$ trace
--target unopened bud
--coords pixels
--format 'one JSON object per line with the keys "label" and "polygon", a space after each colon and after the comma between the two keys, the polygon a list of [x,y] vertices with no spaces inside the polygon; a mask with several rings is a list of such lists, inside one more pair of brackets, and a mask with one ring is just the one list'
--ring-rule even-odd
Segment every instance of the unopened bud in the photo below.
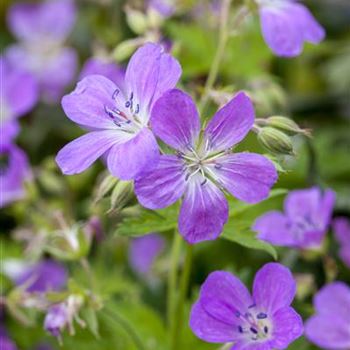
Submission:
{"label": "unopened bud", "polygon": [[136,49],[140,44],[139,41],[132,39],[128,40],[126,40],[120,43],[114,50],[112,56],[118,61],[122,61],[126,59],[131,56],[131,55]]}
{"label": "unopened bud", "polygon": [[109,211],[117,210],[122,208],[128,201],[131,197],[133,193],[133,182],[131,181],[119,181],[114,188],[114,189],[111,196],[111,206]]}
{"label": "unopened bud", "polygon": [[94,203],[96,203],[98,202],[109,193],[116,184],[117,184],[118,180],[117,178],[113,176],[108,174],[108,175],[104,177],[98,186],[95,193],[94,198]]}
{"label": "unopened bud", "polygon": [[261,144],[268,150],[273,153],[278,154],[292,155],[294,154],[292,141],[289,136],[282,132],[274,128],[270,127],[264,127],[259,130],[258,135],[258,139]]}
{"label": "unopened bud", "polygon": [[266,119],[267,125],[271,127],[276,128],[291,136],[298,134],[310,135],[309,134],[309,132],[300,128],[297,123],[296,123],[291,119],[286,117],[280,116],[273,116]]}
{"label": "unopened bud", "polygon": [[131,8],[127,6],[125,10],[126,14],[126,19],[128,24],[133,31],[137,34],[143,34],[147,29],[148,25],[148,21],[146,16],[140,11]]}

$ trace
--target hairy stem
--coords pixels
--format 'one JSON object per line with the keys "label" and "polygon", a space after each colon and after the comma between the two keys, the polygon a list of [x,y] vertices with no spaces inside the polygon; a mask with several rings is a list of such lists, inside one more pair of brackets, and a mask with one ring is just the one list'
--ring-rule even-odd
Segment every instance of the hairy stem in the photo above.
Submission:
{"label": "hairy stem", "polygon": [[184,307],[188,290],[191,271],[192,260],[193,250],[193,245],[186,245],[186,255],[184,264],[181,276],[179,289],[180,287],[179,295],[177,301],[176,313],[174,313],[174,317],[173,326],[171,334],[171,340],[170,338],[171,343],[170,350],[176,350],[181,349],[181,336],[183,321]]}
{"label": "hairy stem", "polygon": [[219,70],[220,64],[222,60],[224,53],[226,44],[229,36],[228,23],[231,0],[223,0],[220,15],[220,25],[218,43],[214,59],[209,72],[205,85],[203,94],[199,103],[199,110],[201,114],[205,108],[209,99],[210,90],[211,90],[216,80]]}

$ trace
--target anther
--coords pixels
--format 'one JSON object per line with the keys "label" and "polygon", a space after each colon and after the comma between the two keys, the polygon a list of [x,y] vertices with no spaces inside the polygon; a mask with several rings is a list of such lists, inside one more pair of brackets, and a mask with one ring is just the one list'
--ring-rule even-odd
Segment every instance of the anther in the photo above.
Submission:
{"label": "anther", "polygon": [[113,92],[112,99],[116,99],[116,98],[118,95],[120,91],[121,90],[117,89]]}
{"label": "anther", "polygon": [[205,178],[204,181],[201,182],[200,185],[203,186],[206,184],[207,180],[207,178]]}
{"label": "anther", "polygon": [[266,326],[265,325],[264,330],[265,334],[269,333],[268,332],[268,327]]}
{"label": "anther", "polygon": [[215,166],[215,169],[221,169],[222,168],[222,164],[215,164],[214,168]]}
{"label": "anther", "polygon": [[260,312],[257,316],[258,319],[266,319],[267,318],[267,314],[262,312]]}
{"label": "anther", "polygon": [[244,333],[242,326],[238,326],[238,330],[240,333]]}
{"label": "anther", "polygon": [[253,327],[251,327],[250,330],[252,333],[257,334],[258,334],[258,331]]}

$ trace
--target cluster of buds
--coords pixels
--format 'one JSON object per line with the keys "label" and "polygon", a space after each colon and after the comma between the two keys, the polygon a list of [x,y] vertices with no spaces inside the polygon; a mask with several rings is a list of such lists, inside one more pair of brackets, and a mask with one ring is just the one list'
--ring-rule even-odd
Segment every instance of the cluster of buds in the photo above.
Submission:
{"label": "cluster of buds", "polygon": [[286,117],[280,116],[272,116],[265,119],[256,119],[254,130],[257,134],[259,142],[270,152],[274,154],[281,155],[293,155],[295,154],[291,137],[297,135],[301,135],[310,136],[310,131],[300,128],[297,123],[290,119]]}

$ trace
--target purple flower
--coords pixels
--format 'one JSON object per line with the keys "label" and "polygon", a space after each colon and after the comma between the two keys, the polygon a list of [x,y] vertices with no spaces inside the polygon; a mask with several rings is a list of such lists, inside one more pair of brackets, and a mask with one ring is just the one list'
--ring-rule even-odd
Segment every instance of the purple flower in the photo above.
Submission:
{"label": "purple flower", "polygon": [[254,280],[252,296],[238,278],[227,272],[221,271],[212,272],[201,287],[199,298],[192,308],[190,319],[190,327],[197,337],[211,343],[234,343],[230,350],[258,350],[285,349],[292,342],[301,336],[303,332],[303,323],[301,318],[291,306],[296,290],[296,284],[289,269],[278,263],[267,263],[257,273]]}
{"label": "purple flower", "polygon": [[316,312],[316,314],[306,321],[305,332],[307,338],[316,345],[323,349],[342,350],[346,350],[350,349],[350,289],[344,282],[334,282],[325,286],[318,292],[314,298],[314,305]]}
{"label": "purple flower", "polygon": [[4,143],[0,142],[0,208],[9,204],[14,201],[21,199],[25,196],[25,189],[23,184],[25,180],[30,180],[31,174],[26,154],[22,150],[12,143]]}
{"label": "purple flower", "polygon": [[285,200],[284,207],[284,213],[277,211],[271,211],[266,213],[257,219],[254,224],[252,229],[258,232],[258,237],[261,239],[276,245],[303,248],[312,248],[320,246],[329,226],[335,201],[335,193],[329,189],[325,190],[324,193],[317,187],[313,188],[293,191],[288,194]]}
{"label": "purple flower", "polygon": [[133,239],[130,245],[129,252],[129,260],[131,267],[135,272],[141,276],[146,275],[149,273],[155,260],[164,248],[165,244],[163,237],[158,234],[152,233],[154,234],[148,234],[144,236]]}
{"label": "purple flower", "polygon": [[107,78],[112,81],[122,90],[124,90],[125,70],[119,66],[115,63],[105,60],[93,57],[87,60],[84,65],[79,76],[80,80],[90,75],[101,75]]}
{"label": "purple flower", "polygon": [[38,292],[57,291],[63,288],[67,281],[67,273],[63,265],[59,263],[52,260],[47,259],[37,263],[33,265],[26,266],[22,272],[16,277],[15,281],[17,285],[28,285],[25,291],[32,292]]}
{"label": "purple flower", "polygon": [[64,174],[75,174],[83,171],[102,155],[106,156],[108,169],[115,176],[123,180],[133,179],[145,172],[151,170],[159,160],[159,149],[155,138],[148,126],[151,109],[159,97],[167,90],[175,86],[181,74],[181,68],[178,62],[171,56],[163,52],[161,46],[149,43],[138,49],[131,59],[127,68],[125,76],[125,93],[112,81],[100,75],[89,76],[80,81],[74,91],[63,98],[62,105],[68,117],[73,121],[92,131],[68,144],[58,153],[56,161]]}
{"label": "purple flower", "polygon": [[325,31],[315,19],[308,9],[303,5],[294,0],[257,0],[259,8],[262,32],[265,41],[272,51],[278,56],[293,57],[298,55],[302,52],[305,41],[310,43],[317,44],[323,40],[325,36]]}
{"label": "purple flower", "polygon": [[348,218],[343,217],[339,217],[333,220],[333,229],[335,233],[335,236],[337,240],[340,245],[340,250],[339,254],[344,263],[350,268],[350,222]]}
{"label": "purple flower", "polygon": [[158,12],[162,17],[167,18],[173,15],[176,9],[175,2],[175,0],[149,0],[148,3],[148,7]]}
{"label": "purple flower", "polygon": [[17,350],[17,346],[16,345],[8,336],[5,328],[0,324],[0,346],[1,350]]}
{"label": "purple flower", "polygon": [[65,303],[62,303],[51,306],[47,313],[45,317],[44,324],[44,329],[49,332],[55,337],[60,337],[61,332],[69,322],[70,318],[69,315],[69,311],[67,306]]}
{"label": "purple flower", "polygon": [[75,21],[76,13],[75,7],[73,1],[69,0],[48,0],[41,3],[19,3],[12,6],[9,11],[8,16],[8,25],[12,32],[20,42],[11,46],[6,51],[6,56],[11,62],[14,65],[30,72],[35,76],[39,84],[43,99],[49,102],[55,102],[61,98],[64,89],[72,80],[77,68],[77,56],[75,50],[71,48],[63,47],[63,43],[71,31]]}
{"label": "purple flower", "polygon": [[179,220],[179,231],[189,243],[194,243],[217,238],[221,232],[228,218],[228,204],[222,191],[225,190],[242,200],[252,204],[267,198],[271,187],[277,179],[276,169],[268,159],[260,155],[252,153],[239,153],[233,154],[228,150],[243,139],[253,126],[254,122],[254,110],[250,99],[243,93],[239,93],[227,104],[217,112],[207,126],[203,133],[200,132],[200,119],[194,103],[190,96],[178,90],[174,89],[165,93],[157,102],[153,108],[151,122],[154,133],[164,142],[177,150],[177,155],[165,155],[161,157],[157,167],[153,172],[135,181],[135,192],[140,203],[147,208],[156,209],[167,207],[183,197]]}
{"label": "purple flower", "polygon": [[16,120],[30,111],[36,103],[38,94],[37,85],[32,75],[19,69],[17,69],[10,64],[4,57],[0,56],[0,61],[1,77],[6,83],[1,86],[0,98],[1,106],[1,126],[0,130],[1,134],[1,143],[4,144],[11,142],[16,136],[19,130],[19,126]]}

